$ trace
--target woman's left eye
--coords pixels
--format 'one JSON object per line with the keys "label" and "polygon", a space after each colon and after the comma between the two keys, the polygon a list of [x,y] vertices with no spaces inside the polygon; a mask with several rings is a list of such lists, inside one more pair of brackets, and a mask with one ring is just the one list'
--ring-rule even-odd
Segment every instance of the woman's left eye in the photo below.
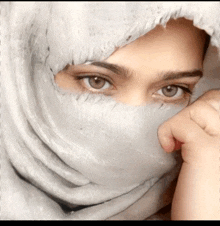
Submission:
{"label": "woman's left eye", "polygon": [[170,85],[165,87],[164,87],[157,91],[157,94],[170,98],[178,98],[184,95],[185,91],[186,92],[191,94],[191,91],[187,88],[186,87],[182,87],[175,85]]}
{"label": "woman's left eye", "polygon": [[92,77],[85,77],[80,79],[83,80],[88,89],[93,89],[94,91],[94,89],[98,91],[102,90],[102,91],[107,89],[111,87],[110,81],[109,83],[106,79],[96,76]]}

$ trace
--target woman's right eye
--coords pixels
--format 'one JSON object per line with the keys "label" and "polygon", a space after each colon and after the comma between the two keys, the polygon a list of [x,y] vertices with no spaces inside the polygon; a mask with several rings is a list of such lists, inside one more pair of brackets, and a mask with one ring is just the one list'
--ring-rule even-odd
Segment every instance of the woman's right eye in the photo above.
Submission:
{"label": "woman's right eye", "polygon": [[86,88],[91,91],[96,91],[94,92],[102,91],[102,92],[110,88],[111,88],[112,84],[110,82],[103,78],[98,76],[87,76],[85,77],[78,77],[79,80],[83,81],[85,88]]}

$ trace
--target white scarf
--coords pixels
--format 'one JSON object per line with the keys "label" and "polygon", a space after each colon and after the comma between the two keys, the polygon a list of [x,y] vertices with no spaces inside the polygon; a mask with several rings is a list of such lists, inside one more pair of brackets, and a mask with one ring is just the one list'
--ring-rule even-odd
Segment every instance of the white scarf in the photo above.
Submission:
{"label": "white scarf", "polygon": [[[218,2],[213,3],[195,2],[186,3],[126,2],[64,2],[22,3],[18,2],[8,3],[2,3],[3,31],[2,66],[2,135],[3,141],[2,150],[2,167],[1,171],[2,195],[1,205],[2,219],[106,219],[110,218],[145,219],[170,202],[170,198],[164,202],[161,198],[172,182],[177,176],[181,161],[178,154],[166,154],[159,145],[157,137],[157,130],[158,126],[181,110],[181,106],[169,106],[150,105],[135,107],[116,102],[110,98],[102,95],[72,93],[61,90],[54,82],[54,75],[65,67],[68,63],[81,64],[90,61],[106,59],[115,49],[131,42],[151,30],[158,24],[165,25],[170,18],[184,17],[193,20],[195,26],[205,30],[211,37],[211,44],[208,50],[204,64],[204,77],[196,87],[194,99],[209,89],[220,87],[218,49],[220,45],[220,6]],[[37,208],[24,211],[18,207],[34,200],[29,194],[35,194],[35,200]],[[61,202],[73,210],[67,213],[60,208]]]}

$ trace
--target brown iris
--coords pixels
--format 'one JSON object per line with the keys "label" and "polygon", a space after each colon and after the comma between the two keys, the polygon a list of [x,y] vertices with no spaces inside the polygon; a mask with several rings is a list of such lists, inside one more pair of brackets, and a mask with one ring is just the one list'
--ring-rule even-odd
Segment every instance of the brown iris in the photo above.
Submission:
{"label": "brown iris", "polygon": [[99,89],[103,88],[104,84],[105,86],[106,81],[105,79],[98,77],[90,77],[88,80],[90,86],[95,89]]}
{"label": "brown iris", "polygon": [[162,88],[162,92],[164,96],[168,97],[172,97],[176,95],[178,91],[178,87],[174,86],[170,85],[172,86],[169,86]]}

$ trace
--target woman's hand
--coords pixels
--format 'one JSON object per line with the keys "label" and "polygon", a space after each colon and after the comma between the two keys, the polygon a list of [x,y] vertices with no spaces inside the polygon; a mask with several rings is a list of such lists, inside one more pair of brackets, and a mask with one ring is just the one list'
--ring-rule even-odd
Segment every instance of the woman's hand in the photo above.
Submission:
{"label": "woman's hand", "polygon": [[160,126],[158,130],[158,137],[162,147],[167,153],[181,148],[183,163],[176,188],[172,205],[171,218],[174,219],[220,219],[220,90],[213,90],[206,93],[196,101]]}

